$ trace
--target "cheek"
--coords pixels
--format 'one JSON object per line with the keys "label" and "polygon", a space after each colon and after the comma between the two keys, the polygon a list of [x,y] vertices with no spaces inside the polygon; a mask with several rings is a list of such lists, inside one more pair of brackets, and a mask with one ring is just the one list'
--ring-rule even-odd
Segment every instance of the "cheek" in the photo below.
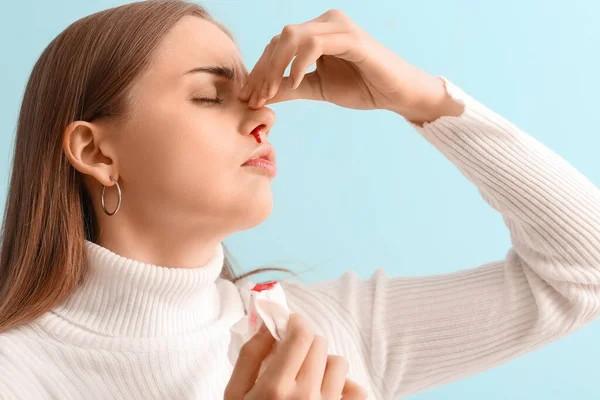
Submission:
{"label": "cheek", "polygon": [[132,125],[135,130],[126,134],[120,147],[123,151],[119,158],[123,160],[120,166],[138,192],[155,199],[160,198],[162,204],[184,203],[196,205],[222,202],[234,190],[245,150],[240,148],[240,140],[236,140],[234,128],[225,128],[222,121],[208,121],[207,113],[182,115],[182,113],[168,112],[163,111],[145,113],[146,117],[138,124]]}

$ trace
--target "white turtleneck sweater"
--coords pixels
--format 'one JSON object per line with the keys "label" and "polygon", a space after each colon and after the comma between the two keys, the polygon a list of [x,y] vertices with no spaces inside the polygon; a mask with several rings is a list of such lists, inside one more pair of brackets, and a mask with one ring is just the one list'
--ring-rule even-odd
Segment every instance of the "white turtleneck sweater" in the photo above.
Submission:
{"label": "white turtleneck sweater", "polygon": [[[421,277],[390,277],[380,268],[367,280],[349,270],[338,279],[310,285],[288,281],[281,282],[291,310],[307,317],[317,332],[328,339],[330,353],[346,356],[350,363],[349,377],[366,387],[371,399],[393,399],[432,388],[492,368],[570,334],[591,322],[600,315],[600,190],[558,155],[445,80],[448,92],[467,107],[461,117],[443,117],[414,129],[454,164],[479,190],[483,199],[502,215],[513,242],[504,259],[450,274]],[[219,278],[224,255],[220,244],[208,265],[193,269],[168,268],[127,259],[88,241],[84,243],[89,259],[87,279],[68,300],[31,323],[0,334],[0,399],[220,399],[233,369],[227,355],[231,327],[245,315],[247,289],[254,283],[247,279],[235,285]]]}

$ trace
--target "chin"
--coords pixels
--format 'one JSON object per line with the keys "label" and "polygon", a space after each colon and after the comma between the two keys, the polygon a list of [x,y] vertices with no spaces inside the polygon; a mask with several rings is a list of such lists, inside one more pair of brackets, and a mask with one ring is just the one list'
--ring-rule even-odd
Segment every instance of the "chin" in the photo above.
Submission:
{"label": "chin", "polygon": [[259,225],[266,220],[267,220],[271,213],[273,208],[273,202],[271,196],[270,200],[250,202],[247,203],[248,208],[246,208],[244,228],[242,229],[250,229]]}

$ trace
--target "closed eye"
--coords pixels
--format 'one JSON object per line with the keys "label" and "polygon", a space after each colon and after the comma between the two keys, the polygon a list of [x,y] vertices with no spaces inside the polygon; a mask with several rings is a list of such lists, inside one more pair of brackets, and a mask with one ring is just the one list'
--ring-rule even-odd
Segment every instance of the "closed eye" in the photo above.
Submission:
{"label": "closed eye", "polygon": [[204,104],[208,103],[221,104],[223,101],[223,99],[219,98],[208,98],[202,97],[204,98],[192,98],[191,100],[197,103]]}

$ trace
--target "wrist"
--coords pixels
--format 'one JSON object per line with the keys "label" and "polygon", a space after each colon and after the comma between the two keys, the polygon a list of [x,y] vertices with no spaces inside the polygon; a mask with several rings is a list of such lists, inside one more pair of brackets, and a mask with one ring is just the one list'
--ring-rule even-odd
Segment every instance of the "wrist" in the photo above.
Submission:
{"label": "wrist", "polygon": [[421,126],[425,123],[429,123],[434,121],[443,116],[460,116],[464,111],[464,106],[452,98],[447,91],[444,82],[441,78],[426,74],[419,84],[415,84],[410,92],[411,96],[403,102],[403,105],[391,109],[412,123]]}

